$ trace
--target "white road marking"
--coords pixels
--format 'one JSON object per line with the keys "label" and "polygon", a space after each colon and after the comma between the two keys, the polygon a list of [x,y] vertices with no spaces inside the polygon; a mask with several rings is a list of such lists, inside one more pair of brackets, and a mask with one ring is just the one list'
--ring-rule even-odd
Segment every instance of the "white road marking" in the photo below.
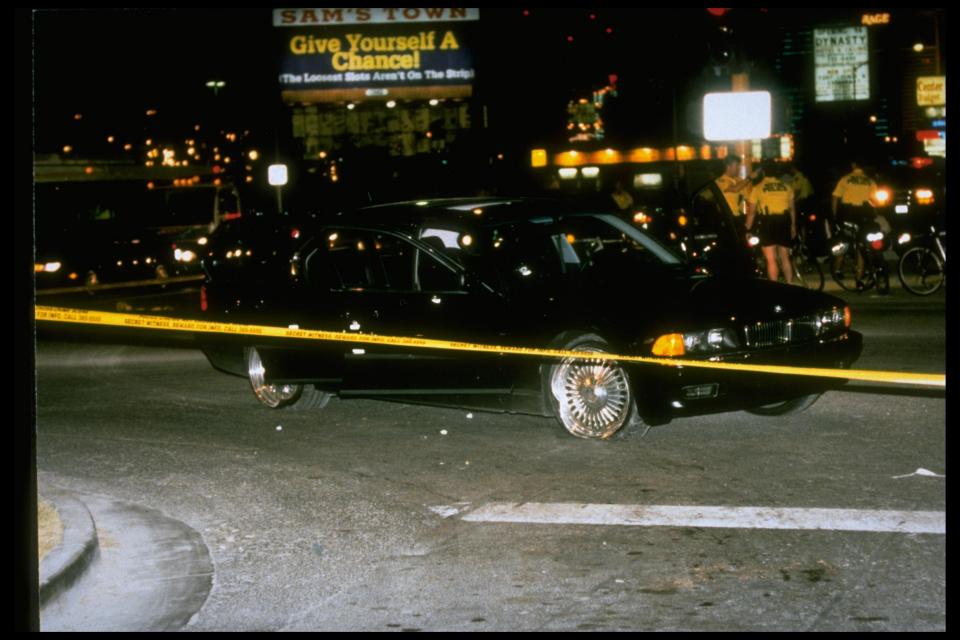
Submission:
{"label": "white road marking", "polygon": [[894,476],[893,475],[892,479],[899,479],[916,476],[934,477],[941,478],[945,478],[945,475],[938,474],[929,470],[923,468],[919,468],[914,472],[909,474]]}
{"label": "white road marking", "polygon": [[561,503],[488,503],[471,511],[462,517],[463,521],[497,523],[621,525],[648,526],[848,531],[945,534],[945,511],[892,511],[874,510],[707,506],[661,506]]}

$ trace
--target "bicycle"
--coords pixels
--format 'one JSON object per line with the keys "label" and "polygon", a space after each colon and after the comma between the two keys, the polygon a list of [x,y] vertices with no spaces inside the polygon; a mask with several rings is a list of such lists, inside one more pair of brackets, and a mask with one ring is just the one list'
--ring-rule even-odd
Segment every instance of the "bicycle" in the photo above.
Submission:
{"label": "bicycle", "polygon": [[862,292],[876,287],[879,293],[889,293],[889,272],[883,254],[886,244],[885,234],[874,224],[859,225],[848,221],[841,221],[836,226],[836,239],[831,249],[833,257],[833,278],[840,287],[847,291]]}
{"label": "bicycle", "polygon": [[946,270],[946,260],[945,241],[946,231],[936,231],[935,226],[931,225],[929,235],[924,238],[924,242],[907,250],[901,256],[898,266],[898,275],[904,288],[915,295],[924,296],[931,295],[939,290],[945,284]]}
{"label": "bicycle", "polygon": [[818,260],[809,254],[802,236],[798,235],[790,251],[790,258],[794,275],[794,284],[811,290],[822,291],[825,283],[825,279],[822,268]]}

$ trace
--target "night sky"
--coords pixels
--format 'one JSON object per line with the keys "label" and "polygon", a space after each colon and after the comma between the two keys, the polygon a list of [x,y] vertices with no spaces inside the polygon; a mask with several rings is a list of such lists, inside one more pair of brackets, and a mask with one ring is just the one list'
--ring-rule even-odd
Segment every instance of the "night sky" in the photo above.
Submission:
{"label": "night sky", "polygon": [[[683,139],[691,101],[713,82],[717,90],[729,90],[729,76],[710,78],[709,68],[726,43],[718,26],[735,25],[736,38],[755,78],[775,78],[774,59],[784,28],[812,18],[850,20],[850,10],[737,9],[720,19],[703,8],[669,10],[604,8],[549,9],[481,9],[472,38],[477,77],[474,86],[477,101],[487,106],[489,129],[484,136],[504,148],[520,150],[563,140],[567,103],[604,86],[610,74],[617,74],[619,96],[607,102],[603,114],[610,143],[669,143],[675,116]],[[289,110],[281,103],[278,76],[283,29],[273,27],[271,9],[136,10],[39,10],[34,13],[34,73],[35,143],[38,152],[58,152],[63,145],[88,135],[98,139],[108,134],[136,137],[146,130],[179,139],[199,121],[208,129],[228,127],[252,130],[252,138],[270,141],[291,127]],[[204,84],[215,77],[228,83],[216,98]],[[156,108],[160,115],[150,120],[144,113]]]}
{"label": "night sky", "polygon": [[[286,116],[280,103],[277,75],[280,29],[272,27],[271,10],[46,10],[35,12],[34,65],[37,146],[56,151],[77,127],[71,116],[81,112],[88,130],[142,127],[146,109],[157,108],[172,127],[216,110],[225,123],[269,130]],[[674,86],[699,73],[710,53],[706,29],[715,29],[717,21],[703,9],[676,10],[568,9],[518,9],[482,10],[475,38],[476,92],[489,107],[490,126],[509,138],[521,131],[525,144],[550,135],[565,124],[567,101],[601,88],[611,73],[618,76],[619,99],[609,102],[607,119],[622,136],[654,134],[670,122]],[[216,102],[204,83],[215,76],[228,83]]]}

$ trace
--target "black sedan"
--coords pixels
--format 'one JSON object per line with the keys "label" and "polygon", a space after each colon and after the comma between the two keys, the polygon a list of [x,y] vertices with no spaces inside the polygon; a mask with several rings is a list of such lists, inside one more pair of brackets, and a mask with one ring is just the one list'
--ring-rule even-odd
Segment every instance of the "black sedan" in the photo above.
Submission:
{"label": "black sedan", "polygon": [[[476,343],[687,359],[842,368],[859,358],[863,338],[850,328],[850,310],[838,297],[763,280],[705,275],[642,230],[612,214],[596,212],[559,201],[499,198],[420,201],[377,206],[337,214],[281,235],[289,254],[282,257],[261,241],[238,252],[236,235],[221,243],[215,234],[203,263],[207,276],[202,292],[203,317],[208,320],[450,340]],[[570,358],[565,359],[426,349],[399,345],[279,340],[206,335],[203,350],[216,368],[248,378],[257,400],[273,409],[322,407],[332,397],[372,396],[406,401],[554,416],[573,436],[605,439],[617,434],[638,433],[675,415],[741,409],[764,414],[781,414],[805,408],[834,383],[811,377],[780,377],[710,369]]]}

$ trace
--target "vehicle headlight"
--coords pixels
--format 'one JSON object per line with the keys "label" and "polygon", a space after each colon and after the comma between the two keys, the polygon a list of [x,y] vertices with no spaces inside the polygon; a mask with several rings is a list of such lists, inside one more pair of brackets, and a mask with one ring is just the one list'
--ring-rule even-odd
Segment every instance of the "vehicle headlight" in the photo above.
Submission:
{"label": "vehicle headlight", "polygon": [[52,273],[56,272],[61,268],[62,264],[59,262],[53,261],[55,262],[39,263],[35,263],[35,272],[43,272]]}
{"label": "vehicle headlight", "polygon": [[911,234],[907,233],[902,233],[898,238],[898,244],[905,244],[910,242],[912,238]]}
{"label": "vehicle headlight", "polygon": [[920,188],[922,189],[918,189],[914,192],[918,204],[925,205],[933,203],[934,199],[934,192],[930,189]]}
{"label": "vehicle headlight", "polygon": [[850,308],[847,306],[842,308],[836,307],[820,312],[817,317],[818,327],[820,335],[838,329],[849,328],[851,324],[851,319]]}
{"label": "vehicle headlight", "polygon": [[737,347],[737,342],[732,332],[725,329],[716,328],[700,332],[688,332],[683,334],[684,349],[688,353],[694,353],[715,352],[720,350],[725,347]]}
{"label": "vehicle headlight", "polygon": [[735,348],[739,345],[733,332],[727,329],[716,328],[703,331],[667,334],[661,336],[656,339],[652,347],[652,354],[658,356],[681,356],[687,354],[715,353],[725,348]]}
{"label": "vehicle headlight", "polygon": [[887,189],[879,189],[875,194],[875,199],[878,204],[882,205],[886,205],[890,201],[891,197],[891,192]]}
{"label": "vehicle headlight", "polygon": [[831,247],[831,253],[836,256],[843,255],[848,250],[849,246],[848,242],[843,241],[835,244]]}
{"label": "vehicle headlight", "polygon": [[866,238],[868,242],[873,242],[882,241],[884,237],[883,232],[876,232],[867,234]]}

